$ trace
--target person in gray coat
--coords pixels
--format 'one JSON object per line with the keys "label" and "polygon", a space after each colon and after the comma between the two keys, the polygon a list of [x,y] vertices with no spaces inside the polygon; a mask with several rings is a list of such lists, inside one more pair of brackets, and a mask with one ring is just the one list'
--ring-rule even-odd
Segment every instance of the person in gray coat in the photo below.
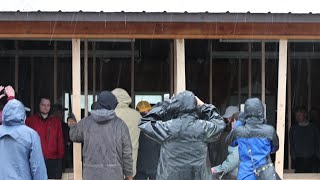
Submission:
{"label": "person in gray coat", "polygon": [[161,106],[153,108],[148,114],[143,117],[140,126],[139,126],[146,135],[161,144],[160,156],[158,166],[156,180],[211,180],[212,176],[210,172],[210,167],[208,161],[207,143],[217,140],[219,136],[225,127],[223,119],[214,105],[205,104],[190,91],[185,91],[170,99],[169,103],[163,103]]}
{"label": "person in gray coat", "polygon": [[124,122],[116,116],[114,110],[118,103],[116,98],[110,91],[103,91],[98,95],[98,99],[95,105],[95,110],[91,111],[91,115],[81,120],[77,123],[73,120],[69,118],[68,123],[70,127],[70,139],[74,142],[80,142],[84,144],[83,149],[83,180],[122,180],[125,178],[128,180],[132,180],[132,147],[128,128]]}

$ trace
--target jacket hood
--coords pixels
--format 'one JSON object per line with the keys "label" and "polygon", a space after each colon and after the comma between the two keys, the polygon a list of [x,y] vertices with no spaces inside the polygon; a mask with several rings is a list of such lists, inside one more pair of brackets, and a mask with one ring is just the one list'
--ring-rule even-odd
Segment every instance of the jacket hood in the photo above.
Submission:
{"label": "jacket hood", "polygon": [[114,89],[112,92],[115,96],[117,98],[118,102],[119,103],[117,107],[127,107],[131,104],[132,100],[128,93],[124,89],[118,88]]}
{"label": "jacket hood", "polygon": [[25,109],[24,105],[19,101],[15,99],[13,99],[9,101],[8,102],[5,106],[2,112],[2,124],[5,126],[13,126],[18,125],[25,124],[25,120],[26,116]]}
{"label": "jacket hood", "polygon": [[167,112],[173,116],[178,116],[184,114],[191,114],[197,112],[197,104],[195,96],[192,92],[188,91],[183,91],[176,96],[171,98],[169,104],[167,111]]}
{"label": "jacket hood", "polygon": [[245,117],[245,121],[251,123],[249,122],[256,123],[264,123],[264,108],[262,102],[257,98],[250,98],[245,102],[244,111]]}
{"label": "jacket hood", "polygon": [[114,110],[100,109],[96,110],[91,111],[91,115],[96,122],[100,124],[109,122],[111,120],[115,118],[116,116]]}

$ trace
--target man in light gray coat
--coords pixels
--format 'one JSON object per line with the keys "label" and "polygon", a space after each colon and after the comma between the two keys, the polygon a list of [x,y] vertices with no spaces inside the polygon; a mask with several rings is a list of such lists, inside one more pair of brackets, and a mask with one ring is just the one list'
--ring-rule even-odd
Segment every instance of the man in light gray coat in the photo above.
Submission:
{"label": "man in light gray coat", "polygon": [[132,180],[132,147],[128,127],[122,120],[117,117],[114,111],[118,103],[116,98],[110,91],[104,91],[99,94],[97,102],[95,105],[95,110],[92,111],[90,116],[83,119],[78,123],[71,119],[67,120],[70,127],[70,139],[74,142],[79,142],[84,143],[83,150],[83,180],[122,180],[126,177],[127,180]]}

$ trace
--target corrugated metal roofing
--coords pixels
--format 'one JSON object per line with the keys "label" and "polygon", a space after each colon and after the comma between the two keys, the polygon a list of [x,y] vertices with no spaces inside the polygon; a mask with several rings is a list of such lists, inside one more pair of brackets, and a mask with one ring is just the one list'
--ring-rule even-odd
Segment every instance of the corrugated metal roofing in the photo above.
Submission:
{"label": "corrugated metal roofing", "polygon": [[230,12],[222,13],[187,13],[189,12],[181,13],[153,12],[106,12],[60,12],[40,12],[42,11],[34,12],[0,12],[0,21],[58,21],[71,22],[75,21],[80,22],[243,22],[241,23],[250,22],[258,22],[279,23],[283,22],[316,23],[320,23],[320,14],[311,14],[313,13],[305,14],[281,13],[228,13]]}

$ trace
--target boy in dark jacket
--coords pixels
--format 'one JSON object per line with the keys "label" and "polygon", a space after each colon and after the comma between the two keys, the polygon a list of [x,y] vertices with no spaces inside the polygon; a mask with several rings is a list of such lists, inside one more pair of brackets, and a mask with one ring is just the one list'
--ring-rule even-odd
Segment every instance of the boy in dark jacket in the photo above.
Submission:
{"label": "boy in dark jacket", "polygon": [[258,173],[263,173],[269,177],[264,179],[272,180],[277,178],[274,169],[274,167],[269,157],[271,153],[275,153],[279,149],[279,144],[278,137],[275,130],[272,126],[268,125],[263,117],[264,113],[264,109],[261,101],[257,98],[250,98],[245,102],[244,113],[244,125],[237,126],[236,128],[231,131],[227,140],[230,142],[232,147],[238,146],[239,149],[240,163],[238,175],[238,180],[258,180]]}

